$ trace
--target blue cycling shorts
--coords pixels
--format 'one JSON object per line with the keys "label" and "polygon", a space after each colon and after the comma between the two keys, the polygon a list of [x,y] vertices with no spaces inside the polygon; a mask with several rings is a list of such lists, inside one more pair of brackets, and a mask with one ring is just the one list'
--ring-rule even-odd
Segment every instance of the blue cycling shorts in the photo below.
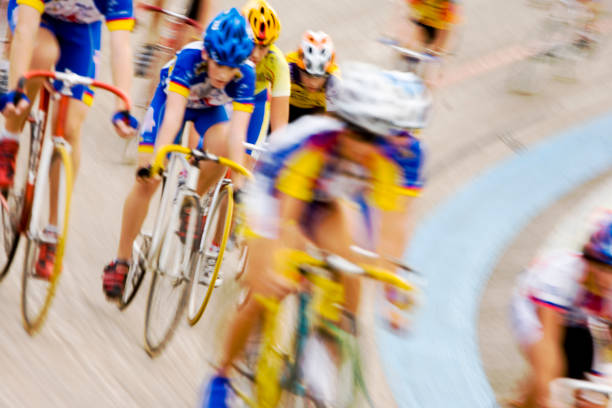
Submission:
{"label": "blue cycling shorts", "polygon": [[[164,115],[166,106],[167,98],[163,85],[161,83],[157,88],[153,99],[146,113],[141,126],[139,145],[138,151],[144,153],[153,153],[155,144]],[[175,138],[174,143],[180,144],[180,139],[186,122],[191,121],[200,136],[200,141],[197,148],[202,148],[203,137],[208,129],[214,125],[229,120],[225,107],[221,106],[213,106],[202,109],[186,109],[181,128]]]}
{"label": "blue cycling shorts", "polygon": [[[40,27],[47,29],[54,35],[58,42],[60,50],[60,57],[54,69],[59,72],[69,71],[76,74],[91,78],[95,78],[100,55],[101,39],[101,21],[88,24],[71,23],[43,14]],[[84,102],[89,106],[93,103],[93,88],[77,85],[71,88],[73,98]],[[16,0],[10,0],[8,9],[9,25],[13,34],[17,23],[17,5]],[[59,81],[54,81],[54,88],[59,90],[63,84]]]}

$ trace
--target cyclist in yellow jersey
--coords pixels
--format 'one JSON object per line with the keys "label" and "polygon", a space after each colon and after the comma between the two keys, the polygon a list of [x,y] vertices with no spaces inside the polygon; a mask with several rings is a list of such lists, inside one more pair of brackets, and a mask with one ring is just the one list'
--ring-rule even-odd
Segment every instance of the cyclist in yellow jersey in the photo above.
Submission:
{"label": "cyclist in yellow jersey", "polygon": [[325,92],[331,76],[338,77],[339,69],[335,61],[335,52],[332,40],[327,34],[321,31],[314,31],[308,30],[303,34],[302,41],[298,50],[288,54],[286,58],[288,63],[291,77],[291,91],[289,111],[289,123],[304,115],[324,112],[326,108]]}
{"label": "cyclist in yellow jersey", "polygon": [[274,9],[264,0],[251,0],[244,7],[242,11],[247,20],[250,24],[254,35],[255,47],[249,59],[256,65],[255,102],[255,108],[252,115],[247,137],[247,143],[260,144],[264,142],[269,130],[274,131],[288,124],[289,110],[289,98],[291,86],[288,65],[282,52],[274,43],[278,38],[281,28],[280,22]]}
{"label": "cyclist in yellow jersey", "polygon": [[[442,55],[448,51],[450,37],[453,26],[459,21],[459,7],[458,0],[405,0],[410,9],[407,18],[411,22],[408,26],[403,25],[400,36],[402,44],[410,49],[420,52],[426,52],[435,55]],[[405,11],[395,12],[394,15],[399,16],[405,21]]]}

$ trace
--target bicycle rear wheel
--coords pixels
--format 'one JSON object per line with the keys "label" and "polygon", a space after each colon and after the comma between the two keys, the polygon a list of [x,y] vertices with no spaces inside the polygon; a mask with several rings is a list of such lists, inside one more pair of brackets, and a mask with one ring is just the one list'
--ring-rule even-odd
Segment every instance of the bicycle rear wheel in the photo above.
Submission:
{"label": "bicycle rear wheel", "polygon": [[[54,146],[51,156],[46,163],[41,163],[37,178],[31,217],[26,236],[27,242],[23,272],[21,300],[21,308],[24,328],[31,335],[35,334],[40,328],[45,320],[52,302],[61,273],[68,223],[73,177],[72,163],[70,154],[64,146]],[[50,188],[49,177],[57,177],[58,183],[57,205],[58,223],[58,234],[55,243],[56,247],[52,273],[49,278],[40,278],[36,271],[36,266],[41,250],[41,244],[45,243],[42,231],[47,224],[47,213],[50,206]],[[40,161],[46,161],[44,157]]]}
{"label": "bicycle rear wheel", "polygon": [[[198,221],[201,217],[197,197],[190,195],[185,195],[179,204],[173,205],[167,228],[157,254],[153,254],[156,260],[146,307],[145,320],[145,349],[151,357],[157,356],[165,347],[172,337],[186,306],[189,285],[192,280],[197,260],[198,234]],[[181,211],[189,211],[189,220],[183,239],[179,234],[181,219]]]}
{"label": "bicycle rear wheel", "polygon": [[[193,284],[190,291],[188,311],[188,321],[191,326],[195,325],[201,318],[207,306],[212,295],[222,262],[231,228],[234,203],[233,198],[233,188],[231,184],[226,184],[221,187],[215,199],[211,202],[208,212],[201,245],[201,249],[195,271]],[[214,271],[208,283],[204,283],[202,275],[209,259],[210,259],[206,252],[212,244],[217,231],[218,226],[223,228],[219,251],[214,267]],[[225,214],[223,212],[224,204],[226,209]]]}

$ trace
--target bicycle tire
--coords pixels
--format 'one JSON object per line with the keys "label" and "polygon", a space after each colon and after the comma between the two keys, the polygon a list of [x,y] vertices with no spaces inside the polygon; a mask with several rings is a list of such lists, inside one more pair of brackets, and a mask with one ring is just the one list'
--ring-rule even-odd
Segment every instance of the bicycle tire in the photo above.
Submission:
{"label": "bicycle tire", "polygon": [[[185,275],[191,282],[197,261],[197,246],[193,239],[195,232],[195,222],[190,222],[190,228],[186,229],[186,242],[182,244],[184,248],[183,257],[183,266],[185,256],[189,256],[186,275],[184,272],[182,277],[165,277],[159,266],[164,251],[167,247],[169,238],[176,239],[173,229],[180,221],[179,211],[173,211],[165,233],[163,241],[157,254],[157,268],[152,271],[152,276],[145,314],[145,349],[148,355],[153,358],[160,354],[172,338],[186,305],[190,286],[189,282],[185,282]],[[154,341],[152,335],[154,322],[161,318],[153,311],[155,296],[159,296],[162,283],[169,280],[173,291],[176,286],[182,286],[178,291],[178,296],[176,300],[176,308],[167,326],[162,331],[161,339]],[[187,206],[191,207],[190,214],[196,221],[200,216],[199,207],[196,197],[186,195],[180,207]],[[163,313],[167,313],[168,309],[163,309]]]}
{"label": "bicycle tire", "polygon": [[[151,242],[151,236],[140,234],[133,244],[132,258],[132,262],[126,279],[126,283],[124,291],[118,305],[118,309],[121,311],[125,310],[133,300],[140,288],[146,274],[146,258]],[[140,245],[140,240],[142,240],[142,245]]]}
{"label": "bicycle tire", "polygon": [[[23,325],[28,334],[33,335],[39,331],[48,314],[62,270],[62,265],[68,228],[68,223],[72,190],[73,176],[72,160],[69,152],[64,146],[58,145],[53,148],[51,162],[59,157],[60,164],[63,168],[63,172],[60,171],[60,186],[63,186],[65,197],[63,212],[63,224],[58,235],[54,265],[52,274],[49,280],[43,280],[35,277],[35,260],[37,259],[40,239],[26,235],[27,242],[22,279],[21,306]],[[32,308],[32,294],[34,281],[47,282],[44,299],[40,308]],[[47,168],[40,169],[37,178],[47,177],[45,173],[50,173],[51,165]],[[46,194],[48,192],[43,190],[35,191],[34,195]],[[31,314],[32,309],[39,310]],[[63,209],[59,208],[58,213]]]}
{"label": "bicycle tire", "polygon": [[[231,228],[234,204],[233,197],[233,188],[231,184],[225,184],[220,189],[216,199],[211,204],[211,208],[208,212],[206,226],[202,237],[200,254],[198,254],[198,259],[190,292],[187,318],[190,325],[193,326],[200,320],[209,302],[212,295],[222,262]],[[202,269],[202,262],[206,258],[205,253],[208,246],[208,236],[213,237],[216,231],[216,219],[215,215],[219,212],[225,195],[227,198],[227,210],[226,210],[221,242],[220,241],[219,253],[214,267],[214,271],[209,283],[206,287],[205,295],[201,302],[198,302],[196,293],[200,285],[199,280],[199,273]],[[199,307],[196,307],[199,303]]]}
{"label": "bicycle tire", "polygon": [[[11,211],[11,206],[12,208],[11,202],[12,192],[9,193],[8,199],[5,199],[4,195],[0,195],[0,206],[2,225],[2,244],[0,247],[6,255],[6,259],[1,263],[0,278],[0,283],[8,273],[13,262],[20,239],[20,234],[18,228],[16,217],[15,216],[21,212],[19,210]],[[21,208],[20,204],[17,208]]]}

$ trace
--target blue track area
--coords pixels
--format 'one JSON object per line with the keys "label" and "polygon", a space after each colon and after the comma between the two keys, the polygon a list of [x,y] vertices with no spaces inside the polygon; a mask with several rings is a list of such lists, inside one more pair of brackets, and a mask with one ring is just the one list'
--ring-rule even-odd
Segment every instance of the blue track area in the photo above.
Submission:
{"label": "blue track area", "polygon": [[439,206],[419,225],[407,254],[407,261],[427,278],[426,302],[416,318],[413,336],[407,339],[397,337],[378,326],[376,336],[385,371],[394,396],[400,407],[435,408],[473,408],[498,406],[482,367],[477,340],[477,325],[481,293],[499,257],[520,231],[533,218],[565,194],[591,179],[612,168],[612,115],[608,115],[567,131],[497,165],[458,190],[454,196]]}

